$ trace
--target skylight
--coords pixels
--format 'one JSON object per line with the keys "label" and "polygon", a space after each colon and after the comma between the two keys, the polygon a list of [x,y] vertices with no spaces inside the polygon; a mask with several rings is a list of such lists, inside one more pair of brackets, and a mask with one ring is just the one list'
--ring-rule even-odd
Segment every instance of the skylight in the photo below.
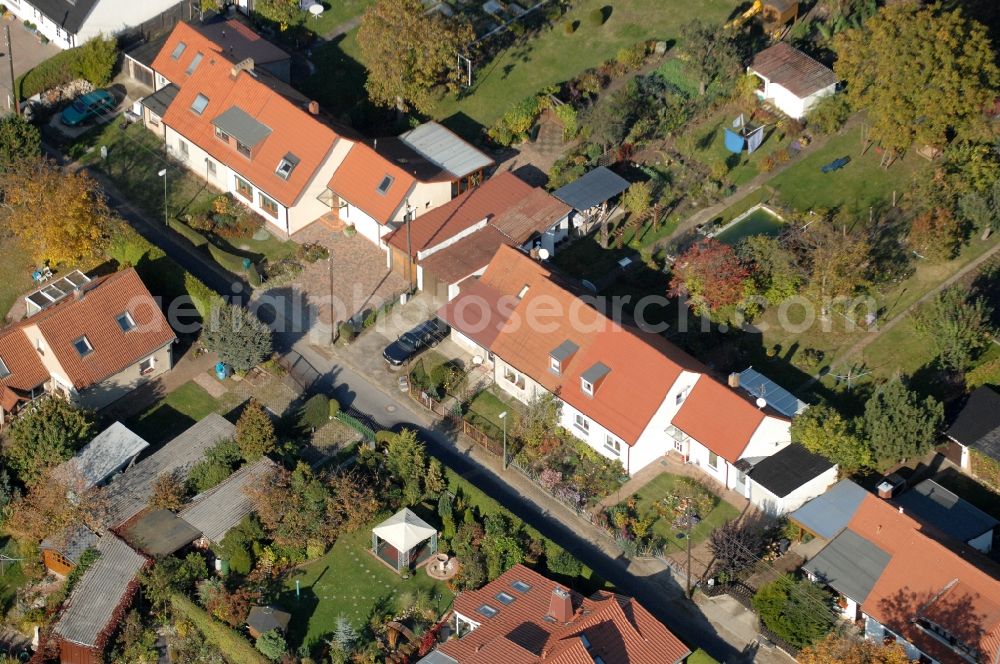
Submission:
{"label": "skylight", "polygon": [[480,606],[477,610],[477,612],[486,617],[491,618],[498,614],[498,610],[488,605],[485,604]]}
{"label": "skylight", "polygon": [[203,58],[203,53],[198,52],[194,57],[189,65],[186,70],[186,74],[190,75],[194,72],[202,60]]}
{"label": "skylight", "polygon": [[281,159],[275,173],[280,177],[287,180],[295,167],[299,163],[299,159],[292,153],[288,153]]}
{"label": "skylight", "polygon": [[191,110],[200,116],[204,112],[209,102],[209,98],[199,92],[193,102],[192,101]]}
{"label": "skylight", "polygon": [[522,593],[527,593],[531,589],[531,585],[523,581],[518,580],[511,583],[511,586],[516,590]]}
{"label": "skylight", "polygon": [[4,362],[2,358],[0,358],[0,378],[5,378],[11,374],[10,370],[8,368]]}
{"label": "skylight", "polygon": [[179,59],[183,53],[186,48],[186,44],[183,42],[179,42],[171,54],[171,58],[175,60]]}
{"label": "skylight", "polygon": [[134,328],[136,325],[133,319],[129,312],[125,312],[116,318],[118,324],[122,332],[126,332]]}
{"label": "skylight", "polygon": [[581,642],[585,649],[589,650],[591,647],[591,643],[585,633],[581,633],[579,638]]}
{"label": "skylight", "polygon": [[523,298],[528,292],[530,288],[530,286],[528,285],[524,285],[520,290],[517,295],[517,299],[523,299]]}
{"label": "skylight", "polygon": [[378,186],[377,191],[381,194],[386,194],[393,183],[394,179],[391,175],[386,175],[382,180]]}
{"label": "skylight", "polygon": [[504,592],[500,592],[495,596],[497,600],[501,603],[505,605],[509,605],[514,602],[515,598],[508,593]]}
{"label": "skylight", "polygon": [[84,357],[93,352],[93,347],[85,335],[72,342],[74,347],[80,356]]}

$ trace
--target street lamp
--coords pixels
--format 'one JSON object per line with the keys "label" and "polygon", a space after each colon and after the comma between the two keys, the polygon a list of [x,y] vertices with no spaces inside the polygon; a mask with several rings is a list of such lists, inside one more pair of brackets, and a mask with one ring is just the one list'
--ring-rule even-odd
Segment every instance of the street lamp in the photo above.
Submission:
{"label": "street lamp", "polygon": [[498,418],[501,419],[503,427],[503,462],[502,467],[505,471],[507,467],[507,448],[506,425],[506,417],[508,413],[506,410],[498,415]]}
{"label": "street lamp", "polygon": [[169,225],[168,221],[169,219],[168,213],[167,190],[167,169],[165,168],[158,171],[157,175],[163,178],[164,188],[164,215],[165,225]]}

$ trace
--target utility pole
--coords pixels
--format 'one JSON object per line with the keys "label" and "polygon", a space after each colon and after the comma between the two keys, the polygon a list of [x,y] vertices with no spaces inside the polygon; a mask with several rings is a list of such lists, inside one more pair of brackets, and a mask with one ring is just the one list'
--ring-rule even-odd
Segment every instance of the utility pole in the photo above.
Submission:
{"label": "utility pole", "polygon": [[412,255],[411,228],[411,224],[413,216],[413,212],[410,207],[408,198],[405,202],[406,208],[404,219],[406,225],[407,237],[407,254],[406,258],[407,264],[407,285],[408,289],[413,289],[413,270],[415,261]]}
{"label": "utility pole", "polygon": [[15,81],[13,57],[10,33],[10,28],[9,23],[4,25],[5,33],[5,38],[9,68],[10,86],[10,95],[8,99],[12,110],[15,114],[20,115],[20,110],[15,88]]}

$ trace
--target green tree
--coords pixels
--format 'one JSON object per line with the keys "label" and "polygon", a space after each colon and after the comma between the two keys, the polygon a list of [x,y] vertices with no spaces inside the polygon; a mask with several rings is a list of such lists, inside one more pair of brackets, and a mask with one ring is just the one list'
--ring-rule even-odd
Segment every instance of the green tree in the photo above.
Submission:
{"label": "green tree", "polygon": [[93,431],[93,417],[91,413],[77,408],[61,398],[48,398],[28,408],[14,419],[8,431],[8,439],[3,449],[3,456],[24,485],[31,486],[42,477],[45,471],[67,460],[90,438]]}
{"label": "green tree", "polygon": [[445,477],[443,466],[439,460],[433,457],[429,461],[424,480],[425,493],[432,497],[443,495],[447,487],[447,481]]}
{"label": "green tree", "polygon": [[0,118],[0,170],[5,171],[16,165],[39,157],[40,153],[41,136],[39,130],[20,115],[8,114]]}
{"label": "green tree", "polygon": [[808,112],[806,118],[809,127],[825,134],[831,134],[840,130],[846,122],[850,115],[850,104],[846,95],[842,94],[833,94],[821,98]]}
{"label": "green tree", "polygon": [[284,655],[287,650],[287,644],[284,638],[277,629],[273,629],[261,634],[256,641],[256,647],[264,656],[273,661],[277,661]]}
{"label": "green tree", "polygon": [[810,407],[792,420],[791,431],[791,438],[811,451],[821,455],[840,466],[844,470],[849,472],[872,466],[872,451],[857,430],[858,422],[844,417],[834,408],[826,404],[817,404]]}
{"label": "green tree", "polygon": [[948,9],[937,3],[926,7],[914,2],[898,2],[883,7],[860,27],[837,34],[832,43],[837,54],[835,72],[847,83],[846,94],[855,108],[867,110],[872,137],[889,149],[904,150],[914,142],[938,146],[944,146],[952,133],[963,133],[993,98],[1000,81],[1000,72],[984,26],[965,17],[960,9]]}
{"label": "green tree", "polygon": [[524,554],[519,537],[519,531],[513,527],[507,518],[501,514],[492,514],[485,517],[485,535],[481,541],[481,550],[485,556],[488,580],[493,580],[515,565],[523,562]]}
{"label": "green tree", "polygon": [[732,79],[738,74],[740,62],[736,47],[731,37],[723,32],[719,27],[705,22],[699,19],[694,19],[681,28],[680,34],[684,36],[681,48],[682,56],[699,82],[699,95],[705,95],[708,86],[715,81],[721,79]]}
{"label": "green tree", "polygon": [[582,563],[574,556],[569,552],[553,544],[549,544],[546,548],[545,562],[546,568],[550,573],[572,579],[580,575],[582,571]]}
{"label": "green tree", "polygon": [[837,620],[832,608],[832,597],[830,593],[819,586],[805,579],[799,580],[787,574],[760,588],[753,598],[752,603],[762,622],[774,633],[792,645],[801,648],[817,642],[830,632]]}
{"label": "green tree", "polygon": [[912,249],[925,258],[940,261],[949,260],[957,256],[964,238],[964,234],[961,222],[948,208],[937,207],[917,215],[912,221],[907,240]]}
{"label": "green tree", "polygon": [[969,192],[959,200],[958,211],[963,220],[978,230],[1000,231],[1000,178],[997,178],[985,193]]}
{"label": "green tree", "polygon": [[252,313],[243,307],[227,304],[216,311],[205,325],[202,332],[202,342],[208,349],[217,353],[222,361],[238,371],[247,371],[266,359],[273,351],[271,330]]}
{"label": "green tree", "polygon": [[848,232],[846,224],[835,224],[828,220],[822,219],[808,225],[804,230],[799,228],[793,241],[803,256],[807,275],[806,292],[820,305],[820,318],[829,319],[831,309],[838,299],[852,296],[868,286],[867,272],[869,263],[870,245],[864,237]]}
{"label": "green tree", "polygon": [[337,616],[335,623],[335,628],[331,640],[331,642],[341,649],[342,652],[347,653],[352,652],[358,640],[358,636],[357,632],[346,617],[342,614]]}
{"label": "green tree", "polygon": [[880,387],[866,403],[863,417],[864,434],[872,448],[875,461],[882,466],[919,456],[931,448],[934,444],[938,428],[943,420],[943,406],[931,396],[922,399],[905,385],[901,377],[897,376]]}
{"label": "green tree", "polygon": [[651,182],[647,180],[631,184],[622,196],[622,206],[629,212],[634,215],[642,215],[648,210],[652,202],[653,191]]}
{"label": "green tree", "polygon": [[378,0],[362,16],[357,38],[368,73],[366,89],[372,102],[384,106],[393,106],[403,111],[413,108],[426,114],[432,102],[431,89],[442,83],[450,90],[456,90],[463,73],[456,65],[457,56],[465,52],[475,38],[471,25],[464,19],[456,16],[446,18],[437,12],[428,12],[420,0]]}
{"label": "green tree", "polygon": [[162,615],[170,603],[170,596],[176,593],[188,594],[193,590],[196,582],[209,576],[205,558],[199,553],[191,552],[184,560],[174,556],[162,558],[148,570],[140,574],[139,580],[145,596],[157,614]]}
{"label": "green tree", "polygon": [[950,287],[940,293],[928,303],[920,307],[914,315],[915,328],[931,345],[941,366],[956,371],[965,371],[970,368],[972,361],[990,345],[992,337],[991,321],[992,311],[984,299],[977,296],[968,297],[959,287]]}
{"label": "green tree", "polygon": [[751,277],[756,284],[756,290],[769,304],[776,304],[796,294],[802,282],[802,274],[795,255],[783,246],[777,238],[761,235],[752,235],[740,242],[736,248],[736,254],[750,272]]}
{"label": "green tree", "polygon": [[222,441],[207,451],[203,459],[194,465],[189,472],[187,478],[187,485],[192,493],[201,493],[219,484],[230,476],[243,456],[235,440],[230,439]]}
{"label": "green tree", "polygon": [[230,562],[230,570],[236,574],[245,575],[251,571],[257,553],[260,547],[260,542],[264,537],[265,533],[260,523],[255,516],[251,514],[246,517],[235,527],[229,530],[220,542],[213,546],[213,551],[219,558]]}
{"label": "green tree", "polygon": [[302,18],[303,12],[300,5],[299,0],[256,0],[253,4],[253,9],[254,13],[270,21],[279,25],[279,29],[283,31],[298,20]]}
{"label": "green tree", "polygon": [[409,504],[414,504],[420,501],[424,494],[424,477],[427,467],[427,459],[425,446],[417,438],[415,430],[405,429],[398,434],[393,436],[388,440],[386,450],[386,466],[390,473],[402,484],[404,500]]}
{"label": "green tree", "polygon": [[277,444],[277,438],[272,420],[261,404],[255,398],[251,398],[239,418],[236,425],[236,441],[245,462],[253,462],[274,451]]}
{"label": "green tree", "polygon": [[106,86],[111,80],[118,59],[119,54],[117,38],[111,36],[97,35],[84,43],[79,53],[76,65],[80,76],[88,81],[96,87]]}

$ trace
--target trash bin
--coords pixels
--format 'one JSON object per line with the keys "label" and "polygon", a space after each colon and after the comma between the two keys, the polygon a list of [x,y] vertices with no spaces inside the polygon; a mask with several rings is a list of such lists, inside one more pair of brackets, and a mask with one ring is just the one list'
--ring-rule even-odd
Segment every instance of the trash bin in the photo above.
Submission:
{"label": "trash bin", "polygon": [[220,381],[224,381],[228,377],[229,373],[229,368],[222,362],[218,362],[215,367],[217,377]]}

